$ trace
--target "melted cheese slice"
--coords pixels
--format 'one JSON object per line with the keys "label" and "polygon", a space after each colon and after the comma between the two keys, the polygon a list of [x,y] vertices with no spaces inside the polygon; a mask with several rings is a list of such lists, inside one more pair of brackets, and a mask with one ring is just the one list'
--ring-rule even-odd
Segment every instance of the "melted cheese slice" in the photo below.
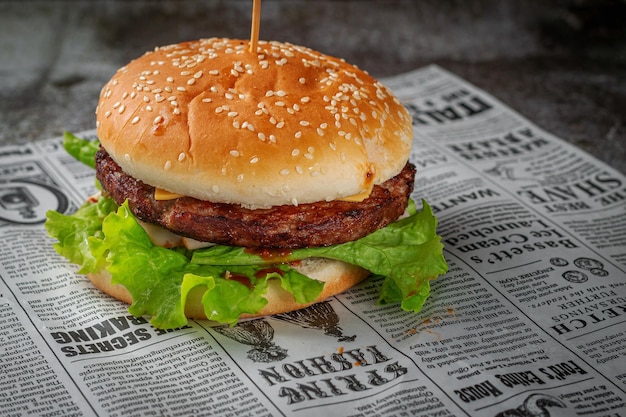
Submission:
{"label": "melted cheese slice", "polygon": [[339,201],[356,202],[361,202],[368,198],[370,195],[373,189],[373,183],[372,185],[369,189],[362,193],[353,195],[338,199]]}
{"label": "melted cheese slice", "polygon": [[158,201],[171,200],[182,197],[184,196],[176,193],[173,193],[163,189],[157,188],[155,188],[154,199]]}

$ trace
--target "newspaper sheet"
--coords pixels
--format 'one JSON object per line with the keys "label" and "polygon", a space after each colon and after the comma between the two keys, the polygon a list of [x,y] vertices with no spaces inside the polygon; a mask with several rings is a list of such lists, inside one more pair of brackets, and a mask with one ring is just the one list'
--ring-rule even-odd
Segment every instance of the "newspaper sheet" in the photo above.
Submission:
{"label": "newspaper sheet", "polygon": [[438,217],[450,271],[432,283],[432,295],[419,315],[401,311],[397,305],[379,306],[376,302],[380,282],[372,277],[344,294],[297,312],[245,321],[231,328],[194,320],[182,328],[164,331],[153,328],[146,319],[128,315],[127,306],[99,292],[54,250],[43,226],[47,209],[70,213],[94,190],[93,171],[66,155],[59,138],[0,149],[0,367],[0,414],[8,416],[136,416],[143,415],[298,416],[626,416],[626,176],[533,124],[487,94],[435,65],[385,80],[407,106],[414,119],[415,140],[411,160],[418,168],[414,200],[427,199]]}

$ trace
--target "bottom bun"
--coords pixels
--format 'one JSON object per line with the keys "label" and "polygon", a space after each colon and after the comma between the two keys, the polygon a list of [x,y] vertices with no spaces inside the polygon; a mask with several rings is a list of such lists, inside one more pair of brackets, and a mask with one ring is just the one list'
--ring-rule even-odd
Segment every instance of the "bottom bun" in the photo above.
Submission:
{"label": "bottom bun", "polygon": [[[280,281],[276,279],[270,280],[268,291],[264,296],[269,301],[262,310],[255,314],[244,314],[240,318],[249,318],[277,314],[301,309],[343,292],[357,284],[367,277],[371,273],[363,268],[339,261],[315,258],[311,258],[301,262],[295,269],[311,278],[325,283],[322,292],[314,301],[304,304],[297,303],[294,299],[293,295],[281,288]],[[88,278],[98,289],[111,296],[128,304],[132,304],[132,297],[125,287],[119,284],[112,284],[110,273],[104,269],[98,272],[87,274]],[[193,288],[188,295],[185,307],[185,316],[190,319],[207,319],[201,300],[204,290],[201,286]]]}

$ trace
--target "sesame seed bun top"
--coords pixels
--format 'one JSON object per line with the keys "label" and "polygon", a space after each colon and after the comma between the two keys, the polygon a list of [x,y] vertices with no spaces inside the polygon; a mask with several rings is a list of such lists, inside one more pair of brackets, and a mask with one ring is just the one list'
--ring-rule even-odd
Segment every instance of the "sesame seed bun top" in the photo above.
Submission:
{"label": "sesame seed bun top", "polygon": [[256,53],[249,52],[249,41],[212,38],[161,47],[147,53],[120,69],[102,90],[96,111],[98,135],[102,145],[124,171],[150,185],[203,200],[260,207],[328,201],[360,194],[398,174],[408,160],[412,139],[411,118],[407,111],[390,91],[365,72],[341,60],[304,47],[278,42],[259,42]]}

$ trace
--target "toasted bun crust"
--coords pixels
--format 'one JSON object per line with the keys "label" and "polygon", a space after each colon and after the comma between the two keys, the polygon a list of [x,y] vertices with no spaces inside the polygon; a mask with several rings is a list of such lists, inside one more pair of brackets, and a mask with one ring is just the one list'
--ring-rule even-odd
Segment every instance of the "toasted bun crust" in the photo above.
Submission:
{"label": "toasted bun crust", "polygon": [[[276,314],[300,309],[324,300],[334,295],[341,293],[360,282],[368,276],[369,272],[359,267],[339,261],[320,259],[306,259],[296,269],[313,279],[325,282],[323,290],[317,299],[308,304],[298,304],[291,294],[281,288],[278,280],[271,280],[267,296],[268,303],[258,314],[250,314],[242,315],[241,318],[249,318]],[[124,286],[111,283],[111,276],[107,270],[100,270],[99,272],[86,274],[90,281],[100,290],[128,304],[132,304],[132,298]],[[189,293],[185,308],[185,316],[190,319],[207,319],[201,300],[203,293],[203,288],[196,287]]]}
{"label": "toasted bun crust", "polygon": [[103,88],[96,112],[98,135],[103,146],[124,171],[147,184],[176,193],[214,202],[239,204],[250,207],[259,207],[328,201],[363,193],[398,174],[409,159],[412,136],[411,116],[390,91],[365,72],[339,59],[299,46],[276,42],[260,42],[255,53],[249,52],[249,41],[214,38],[176,44],[155,49],[121,68]]}

